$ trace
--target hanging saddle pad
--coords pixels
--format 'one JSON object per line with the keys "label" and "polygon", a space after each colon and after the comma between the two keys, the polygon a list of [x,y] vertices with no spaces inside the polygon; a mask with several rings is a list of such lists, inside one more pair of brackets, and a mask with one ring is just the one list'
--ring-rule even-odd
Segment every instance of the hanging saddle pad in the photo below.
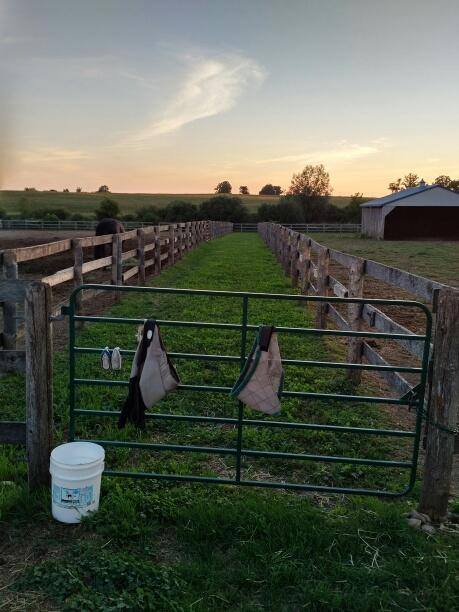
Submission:
{"label": "hanging saddle pad", "polygon": [[141,338],[136,351],[132,365],[129,383],[129,393],[122,409],[118,425],[121,429],[128,420],[141,428],[145,428],[145,411],[164,398],[167,393],[172,391],[176,388],[180,381],[177,373],[168,356],[161,338],[159,327],[154,320],[147,320],[144,324]]}
{"label": "hanging saddle pad", "polygon": [[278,342],[274,326],[260,326],[256,339],[242,371],[230,394],[255,410],[271,415],[280,413],[281,408],[280,399],[284,375]]}

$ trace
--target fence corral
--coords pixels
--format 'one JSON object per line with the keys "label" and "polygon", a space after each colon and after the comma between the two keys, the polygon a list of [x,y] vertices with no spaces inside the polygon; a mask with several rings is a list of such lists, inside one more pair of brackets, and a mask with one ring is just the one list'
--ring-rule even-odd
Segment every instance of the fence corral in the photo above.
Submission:
{"label": "fence corral", "polygon": [[[424,408],[426,420],[426,454],[423,485],[420,508],[435,520],[442,521],[446,514],[452,474],[452,457],[457,441],[459,413],[459,291],[441,283],[392,267],[350,255],[318,243],[310,237],[288,227],[270,223],[262,223],[257,227],[261,236],[280,261],[285,271],[292,279],[292,287],[298,287],[303,294],[359,298],[363,297],[365,278],[369,277],[415,296],[429,305],[436,316],[434,349],[431,356],[430,397]],[[415,359],[421,359],[417,343],[405,337],[416,334],[381,310],[370,304],[359,305],[349,304],[347,318],[330,303],[317,303],[315,326],[324,328],[329,318],[339,329],[357,331],[365,327],[406,336],[397,340],[402,350],[408,351]],[[348,360],[352,363],[366,363],[383,366],[390,366],[385,358],[372,346],[362,338],[353,338],[348,341]],[[390,387],[403,394],[415,394],[417,388],[398,372],[384,371],[379,372]],[[330,262],[335,262],[348,271],[347,286],[330,274]],[[349,375],[355,383],[359,383],[361,372],[351,370]]]}
{"label": "fence corral", "polygon": [[[144,284],[147,275],[158,275],[163,267],[172,265],[187,252],[199,244],[232,232],[232,223],[199,221],[141,228],[118,234],[67,239],[46,244],[2,251],[3,278],[0,282],[0,300],[3,310],[2,348],[0,352],[0,373],[24,373],[26,380],[26,416],[23,422],[0,421],[0,444],[27,444],[28,477],[30,489],[49,482],[48,464],[52,445],[53,411],[52,386],[52,316],[56,309],[52,303],[52,287],[73,280],[74,288],[82,285],[85,274],[106,267],[111,267],[111,285],[133,284],[127,282],[137,276],[139,286]],[[29,281],[18,278],[18,263],[41,259],[69,251],[73,256],[73,266],[37,280]],[[84,262],[83,248],[110,243],[112,252],[109,256]],[[17,350],[18,322],[24,319],[25,350]],[[123,251],[123,243],[133,240],[137,242],[135,248]],[[18,306],[23,307],[24,316],[18,316]],[[131,262],[130,267],[123,271],[124,262]],[[77,309],[81,308],[82,299],[78,299]],[[93,293],[89,293],[84,297],[93,297]]]}

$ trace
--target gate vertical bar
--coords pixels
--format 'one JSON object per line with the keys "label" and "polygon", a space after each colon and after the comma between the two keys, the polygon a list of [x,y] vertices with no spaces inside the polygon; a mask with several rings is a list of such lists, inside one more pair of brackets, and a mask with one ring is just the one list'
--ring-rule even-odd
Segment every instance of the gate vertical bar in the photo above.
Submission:
{"label": "gate vertical bar", "polygon": [[69,442],[73,441],[75,437],[75,381],[74,383],[75,377],[75,324],[74,320],[75,310],[75,302],[76,296],[72,295],[69,302],[69,312],[68,310],[69,318]]}
{"label": "gate vertical bar", "polygon": [[[246,357],[247,331],[248,317],[248,296],[244,296],[242,306],[242,327],[241,334],[240,371],[244,368]],[[240,400],[238,403],[238,432],[237,443],[236,466],[236,482],[240,482],[241,478],[241,454],[242,444],[243,422],[243,404]]]}

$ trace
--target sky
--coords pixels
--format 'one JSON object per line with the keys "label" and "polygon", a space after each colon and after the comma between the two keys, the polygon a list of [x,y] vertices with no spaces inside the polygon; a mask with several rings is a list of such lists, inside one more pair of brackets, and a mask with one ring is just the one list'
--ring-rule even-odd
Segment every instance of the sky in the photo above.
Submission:
{"label": "sky", "polygon": [[113,192],[166,193],[210,193],[219,181],[230,180],[234,192],[243,184],[254,194],[267,182],[288,188],[293,173],[310,164],[324,164],[330,175],[334,195],[348,195],[357,191],[369,196],[385,195],[389,182],[413,170],[429,183],[441,173],[459,179],[459,13],[457,0],[77,0],[0,0],[0,189],[76,189],[91,191],[106,183]]}

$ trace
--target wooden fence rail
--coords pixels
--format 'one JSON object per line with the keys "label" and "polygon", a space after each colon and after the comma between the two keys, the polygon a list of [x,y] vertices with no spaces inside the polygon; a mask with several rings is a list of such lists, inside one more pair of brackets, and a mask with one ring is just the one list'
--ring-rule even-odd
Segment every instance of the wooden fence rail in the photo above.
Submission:
{"label": "wooden fence rail", "polygon": [[[59,254],[72,253],[73,265],[40,279],[52,288],[73,280],[74,287],[81,285],[86,274],[105,268],[111,267],[111,283],[122,285],[131,282],[136,276],[139,284],[144,284],[147,275],[160,273],[161,269],[168,265],[172,265],[188,251],[202,242],[216,238],[232,231],[232,223],[208,221],[199,221],[138,228],[119,234],[59,240],[51,243],[5,250],[1,254],[3,269],[3,278],[7,280],[18,280],[18,264],[29,262]],[[15,350],[17,341],[18,318],[16,302],[6,300],[2,302],[3,314],[3,324],[2,345],[4,349]],[[111,254],[97,259],[84,260],[84,249],[106,244]],[[124,245],[131,242],[131,248],[124,250]],[[80,295],[78,307],[84,297]]]}
{"label": "wooden fence rail", "polygon": [[[432,374],[429,381],[432,407],[426,401],[427,422],[433,421],[434,425],[427,428],[427,455],[421,506],[424,510],[428,510],[434,520],[442,520],[446,514],[454,448],[458,446],[459,394],[459,291],[446,285],[403,270],[329,248],[297,230],[271,223],[260,223],[257,229],[267,245],[275,254],[286,272],[292,279],[292,286],[300,288],[301,293],[326,296],[331,294],[341,297],[363,297],[366,277],[370,277],[413,295],[419,300],[431,305],[432,312],[437,316],[434,334],[436,348],[431,365]],[[329,303],[321,302],[316,305],[315,325],[319,328],[326,328],[329,319],[340,329],[358,331],[364,326],[383,333],[414,334],[387,314],[369,304],[361,305],[349,304],[347,318]],[[348,362],[381,365],[390,365],[374,346],[360,338],[348,338]],[[384,379],[386,384],[400,395],[413,391],[415,384],[406,380],[399,372],[383,371],[379,373]],[[420,343],[409,339],[395,339],[401,348],[409,352],[414,360],[422,359]],[[330,262],[335,262],[344,268],[348,275],[347,286],[330,274]],[[360,382],[361,371],[349,369],[349,377],[356,383]],[[314,252],[317,263],[311,261]]]}

